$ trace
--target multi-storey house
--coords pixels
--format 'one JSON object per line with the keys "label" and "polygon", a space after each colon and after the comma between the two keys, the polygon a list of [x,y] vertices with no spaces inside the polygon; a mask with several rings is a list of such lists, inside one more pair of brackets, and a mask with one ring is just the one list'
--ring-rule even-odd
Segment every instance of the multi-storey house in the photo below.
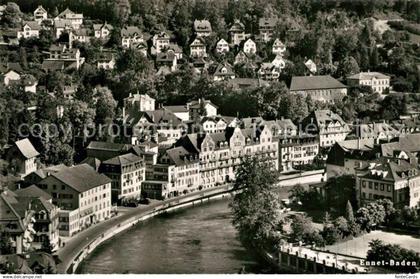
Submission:
{"label": "multi-storey house", "polygon": [[114,203],[129,199],[138,199],[141,195],[141,185],[145,178],[145,165],[142,157],[140,157],[131,153],[120,155],[102,162],[98,171],[106,175],[112,180],[111,184],[112,194],[112,202]]}
{"label": "multi-storey house", "polygon": [[13,170],[16,174],[23,178],[27,175],[37,170],[37,164],[36,160],[39,155],[38,151],[33,146],[29,139],[21,139],[23,140],[16,141],[11,148],[7,150],[5,158],[9,163],[9,168]]}
{"label": "multi-storey house", "polygon": [[200,57],[207,57],[206,46],[205,42],[204,41],[201,37],[196,37],[192,42],[190,45],[190,56],[195,58]]}
{"label": "multi-storey house", "polygon": [[286,52],[286,48],[285,44],[279,39],[277,37],[273,43],[272,48],[272,53],[276,55],[279,55],[284,56],[285,50]]}
{"label": "multi-storey house", "polygon": [[248,55],[253,55],[255,54],[257,50],[256,47],[256,43],[251,39],[247,39],[249,40],[246,40],[243,46],[243,52]]}
{"label": "multi-storey house", "polygon": [[229,30],[230,38],[232,44],[236,45],[240,45],[241,42],[246,39],[245,32],[245,27],[243,23],[238,20],[235,20],[233,24]]}
{"label": "multi-storey house", "polygon": [[318,101],[330,103],[343,99],[347,94],[347,87],[343,84],[329,75],[323,76],[296,76],[292,77],[290,88],[290,92],[293,94],[299,94],[305,97],[310,96],[313,100]]}
{"label": "multi-storey house", "polygon": [[48,12],[40,5],[34,10],[34,20],[39,23],[40,25],[42,21],[47,20],[48,16]]}
{"label": "multi-storey house", "polygon": [[259,31],[261,38],[264,42],[267,42],[271,40],[273,35],[274,29],[277,23],[277,19],[275,18],[260,18],[259,21]]}
{"label": "multi-storey house", "polygon": [[19,39],[23,38],[27,39],[32,38],[39,38],[41,27],[38,23],[37,21],[26,21],[28,22],[24,22],[22,26],[22,29],[17,32],[17,38]]}
{"label": "multi-storey house", "polygon": [[381,73],[377,72],[371,72],[367,71],[369,72],[363,72],[353,75],[347,77],[347,83],[348,85],[353,87],[360,86],[367,86],[371,88],[375,92],[379,93],[383,93],[385,90],[390,88],[390,77]]}
{"label": "multi-storey house", "polygon": [[346,136],[350,133],[350,129],[348,124],[337,114],[329,110],[318,110],[311,113],[308,117],[303,120],[302,124],[302,128],[305,133],[317,134],[318,136],[320,147],[331,147],[336,142],[345,140]]}
{"label": "multi-storey house", "polygon": [[95,223],[108,219],[111,215],[111,181],[107,176],[98,173],[90,166],[86,164],[71,166],[56,172],[52,173],[44,179],[39,182],[37,186],[52,196],[53,204],[59,207],[59,231],[61,236],[71,236],[75,233]]}
{"label": "multi-storey house", "polygon": [[134,26],[125,26],[125,27],[121,29],[121,34],[120,32],[121,38],[121,44],[123,48],[127,48],[134,47],[144,42],[144,37],[141,31],[138,27]]}
{"label": "multi-storey house", "polygon": [[216,44],[216,52],[219,53],[225,53],[229,52],[230,49],[229,46],[228,42],[225,39],[221,38]]}
{"label": "multi-storey house", "polygon": [[210,22],[207,20],[194,20],[193,26],[194,28],[195,35],[199,37],[205,37],[210,36],[212,32],[212,28]]}
{"label": "multi-storey house", "polygon": [[94,36],[96,38],[104,40],[108,39],[111,35],[112,29],[113,31],[113,26],[104,22],[106,23],[100,24],[93,24]]}

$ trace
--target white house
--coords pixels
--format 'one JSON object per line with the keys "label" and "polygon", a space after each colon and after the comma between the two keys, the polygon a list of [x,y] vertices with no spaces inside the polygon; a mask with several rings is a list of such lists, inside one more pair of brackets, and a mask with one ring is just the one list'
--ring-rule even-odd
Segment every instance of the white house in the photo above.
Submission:
{"label": "white house", "polygon": [[36,21],[40,24],[42,21],[47,19],[48,18],[48,14],[46,10],[40,5],[35,9],[34,13],[34,17],[35,21]]}
{"label": "white house", "polygon": [[280,69],[271,63],[262,63],[260,68],[258,71],[258,77],[264,80],[277,80],[280,76]]}
{"label": "white house", "polygon": [[190,56],[193,57],[207,57],[206,49],[206,45],[204,41],[199,37],[196,37],[190,45]]}
{"label": "white house", "polygon": [[100,39],[105,40],[109,38],[113,29],[112,25],[105,23],[103,24],[95,24],[93,25],[94,33],[94,37]]}
{"label": "white house", "polygon": [[220,63],[213,74],[213,80],[215,81],[219,81],[233,79],[235,78],[235,74],[231,66],[227,63]]}
{"label": "white house", "polygon": [[257,50],[256,49],[256,44],[252,39],[248,39],[244,44],[243,49],[244,53],[249,55],[250,54],[255,54]]}
{"label": "white house", "polygon": [[127,26],[121,29],[121,43],[123,48],[128,48],[133,47],[144,42],[144,38],[142,33],[140,29],[138,27],[134,26]]}
{"label": "white house", "polygon": [[21,75],[15,71],[13,70],[8,70],[3,76],[3,82],[5,86],[9,86],[12,80],[13,81],[19,81],[21,79]]}
{"label": "white house", "polygon": [[99,69],[110,70],[114,69],[116,62],[115,58],[113,53],[109,52],[102,52],[99,57],[97,61],[97,68]]}
{"label": "white house", "polygon": [[73,30],[73,26],[71,21],[70,20],[58,19],[59,20],[54,20],[54,26],[56,39],[58,39],[64,32],[68,32],[69,33]]}
{"label": "white house", "polygon": [[169,47],[170,43],[170,37],[164,32],[160,32],[162,33],[156,34],[154,35],[152,39],[154,49],[156,54],[162,52]]}
{"label": "white house", "polygon": [[193,26],[194,24],[194,31],[197,36],[210,36],[210,35],[212,32],[212,28],[210,22],[207,20],[195,20]]}
{"label": "white house", "polygon": [[80,42],[84,43],[89,42],[90,37],[89,34],[89,30],[86,28],[79,28],[81,29],[72,30],[74,29],[70,30],[70,32],[69,37],[71,42],[77,41]]}
{"label": "white house", "polygon": [[219,53],[225,53],[229,52],[230,49],[229,46],[228,42],[222,38],[222,39],[219,40],[216,44],[216,52]]}
{"label": "white house", "polygon": [[69,21],[74,29],[79,29],[80,27],[83,23],[83,18],[84,20],[83,14],[79,14],[75,13],[69,9],[68,8],[65,10],[56,17],[55,16],[54,21],[67,20]]}
{"label": "white house", "polygon": [[17,33],[17,37],[18,39],[25,38],[25,39],[30,38],[39,38],[39,33],[41,29],[41,26],[35,21],[28,21],[23,24],[22,30],[18,31]]}
{"label": "white house", "polygon": [[371,72],[367,71],[369,72],[363,72],[347,77],[347,82],[349,86],[366,86],[371,87],[374,92],[381,93],[390,87],[390,77],[381,73],[377,72]]}
{"label": "white house", "polygon": [[238,45],[246,38],[245,33],[245,27],[243,23],[238,20],[235,20],[229,31],[231,41],[234,45]]}
{"label": "white house", "polygon": [[277,38],[274,42],[272,48],[272,53],[278,55],[282,55],[283,57],[285,50],[286,52],[286,47],[284,43],[280,41],[281,40]]}
{"label": "white house", "polygon": [[278,54],[271,63],[272,64],[276,67],[280,69],[281,70],[285,68],[286,64],[285,60],[284,59],[280,54]]}

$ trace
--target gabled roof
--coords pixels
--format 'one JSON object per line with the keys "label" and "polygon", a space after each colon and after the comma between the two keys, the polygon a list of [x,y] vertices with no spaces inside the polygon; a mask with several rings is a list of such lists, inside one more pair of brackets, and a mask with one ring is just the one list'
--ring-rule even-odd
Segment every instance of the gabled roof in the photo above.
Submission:
{"label": "gabled roof", "polygon": [[189,112],[189,111],[186,105],[176,105],[172,106],[164,106],[164,108],[174,113],[182,113]]}
{"label": "gabled roof", "polygon": [[[190,108],[199,108],[200,106],[200,102],[202,101],[195,101],[195,100],[190,102],[186,105]],[[204,104],[209,104],[216,108],[217,108],[219,107],[214,104],[209,100],[203,100]]]}
{"label": "gabled roof", "polygon": [[191,153],[187,151],[184,147],[180,146],[176,147],[166,150],[166,152],[169,158],[172,162],[174,164],[177,166],[180,166],[193,163],[198,163],[199,161],[198,155],[195,153]]}
{"label": "gabled roof", "polygon": [[39,188],[35,185],[32,185],[26,188],[16,190],[15,192],[18,196],[23,197],[33,197],[37,198],[41,197],[45,199],[46,200],[50,200],[52,199],[51,195]]}
{"label": "gabled roof", "polygon": [[30,159],[38,156],[39,154],[32,144],[29,139],[26,138],[15,142],[15,145],[23,156],[27,159]]}
{"label": "gabled roof", "polygon": [[50,175],[68,186],[79,192],[84,192],[91,189],[112,182],[109,178],[102,174],[97,173],[92,167],[86,164],[78,165],[72,167],[68,167],[68,168],[52,174]]}
{"label": "gabled roof", "polygon": [[239,20],[235,20],[233,24],[229,30],[229,32],[244,32],[245,28],[244,24],[240,21]]}
{"label": "gabled roof", "polygon": [[169,51],[157,53],[156,62],[173,62],[176,57],[174,51],[168,50]]}
{"label": "gabled roof", "polygon": [[137,162],[141,162],[142,160],[142,158],[134,154],[130,153],[122,155],[118,156],[117,156],[108,160],[104,161],[102,164],[108,165],[123,166],[131,164]]}
{"label": "gabled roof", "polygon": [[194,24],[194,31],[197,32],[211,32],[212,30],[212,28],[210,22],[207,20],[195,20],[193,26]]}
{"label": "gabled roof", "polygon": [[260,18],[259,21],[259,28],[274,28],[277,22],[277,19],[275,18]]}
{"label": "gabled roof", "polygon": [[140,29],[136,26],[125,26],[125,27],[121,29],[121,36],[124,37],[131,37],[135,35],[142,35],[142,33]]}
{"label": "gabled roof", "polygon": [[22,26],[26,26],[27,25],[33,30],[40,30],[41,28],[41,27],[38,23],[37,21],[27,21],[25,22],[24,22]]}
{"label": "gabled roof", "polygon": [[346,86],[340,82],[329,75],[324,75],[320,76],[296,76],[292,77],[292,81],[290,87],[290,91],[310,90],[325,89],[346,88]]}
{"label": "gabled roof", "polygon": [[48,13],[47,12],[43,6],[41,5],[39,5],[34,11],[34,13],[40,12],[44,13]]}
{"label": "gabled roof", "polygon": [[[231,66],[227,63],[219,63],[214,72],[213,75],[218,76],[230,76],[235,75],[234,71],[233,71]],[[226,69],[226,72],[222,72],[223,69]]]}
{"label": "gabled roof", "polygon": [[101,24],[93,24],[93,27],[94,31],[98,31],[102,29],[103,28],[105,28],[109,30],[113,30],[113,26],[109,24],[105,23]]}
{"label": "gabled roof", "polygon": [[349,76],[346,78],[348,79],[366,80],[366,79],[370,80],[375,78],[376,79],[390,79],[390,77],[384,74],[377,72],[360,72],[360,73]]}
{"label": "gabled roof", "polygon": [[120,143],[116,143],[97,141],[91,141],[87,147],[86,149],[89,150],[89,149],[94,150],[114,151],[119,151],[117,152],[126,151],[132,146],[125,144]]}
{"label": "gabled roof", "polygon": [[204,39],[201,37],[196,37],[191,43],[190,45],[204,45],[204,46],[206,45]]}

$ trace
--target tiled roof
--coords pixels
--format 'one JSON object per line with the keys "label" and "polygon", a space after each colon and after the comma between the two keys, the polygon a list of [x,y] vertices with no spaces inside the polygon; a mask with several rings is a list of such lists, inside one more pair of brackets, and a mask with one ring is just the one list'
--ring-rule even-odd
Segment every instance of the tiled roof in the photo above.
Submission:
{"label": "tiled roof", "polygon": [[121,166],[123,166],[137,162],[142,161],[142,158],[131,153],[130,153],[122,155],[118,156],[117,156],[108,160],[104,161],[103,164]]}
{"label": "tiled roof", "polygon": [[274,28],[277,22],[277,19],[275,18],[260,18],[259,21],[259,27],[261,28],[265,28],[269,27],[270,28]]}
{"label": "tiled roof", "polygon": [[98,173],[90,166],[86,164],[81,164],[83,165],[78,165],[62,170],[51,175],[65,184],[79,192],[84,192],[91,189],[112,182],[109,178],[104,175]]}
{"label": "tiled roof", "polygon": [[141,35],[141,30],[136,26],[127,26],[122,29],[121,30],[121,36],[124,37],[131,37],[135,35]]}
{"label": "tiled roof", "polygon": [[189,111],[186,105],[175,105],[173,106],[164,106],[164,108],[168,110],[173,112],[174,113],[188,112]]}
{"label": "tiled roof", "polygon": [[46,200],[50,200],[52,199],[51,195],[39,188],[35,185],[32,185],[26,188],[16,190],[15,192],[18,196],[23,197],[37,197],[35,198],[41,197],[45,199]]}
{"label": "tiled roof", "polygon": [[362,73],[355,74],[347,77],[347,79],[354,79],[363,80],[376,78],[377,79],[389,79],[390,77],[381,73],[377,72],[360,72]]}
{"label": "tiled roof", "polygon": [[87,149],[110,151],[121,151],[128,150],[131,146],[126,144],[118,143],[105,142],[97,141],[93,141],[87,146],[86,150]]}
{"label": "tiled roof", "polygon": [[292,77],[292,80],[290,88],[291,91],[308,90],[327,89],[342,88],[346,88],[346,86],[337,80],[332,77],[328,75],[324,75],[320,76],[296,76]]}
{"label": "tiled roof", "polygon": [[187,164],[196,163],[199,161],[198,156],[197,154],[191,153],[187,151],[184,147],[180,146],[181,147],[176,147],[166,150],[166,152],[171,161],[177,166],[179,166]]}
{"label": "tiled roof", "polygon": [[41,27],[38,23],[37,21],[26,21],[28,22],[24,22],[23,25],[23,26],[27,25],[33,30],[40,30],[41,28]]}
{"label": "tiled roof", "polygon": [[212,30],[210,22],[207,20],[195,20],[194,23],[194,30],[197,32],[211,32]]}

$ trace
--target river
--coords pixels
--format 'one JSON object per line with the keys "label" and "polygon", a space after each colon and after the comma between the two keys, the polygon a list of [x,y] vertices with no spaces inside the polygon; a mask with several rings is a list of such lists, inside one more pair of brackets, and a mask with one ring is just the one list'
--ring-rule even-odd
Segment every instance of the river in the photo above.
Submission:
{"label": "river", "polygon": [[236,231],[231,222],[231,214],[228,206],[229,200],[220,200],[211,202],[200,206],[187,208],[162,216],[156,217],[125,232],[106,242],[95,250],[81,265],[78,272],[83,274],[87,273],[104,274],[114,273],[155,274],[165,274],[172,273],[176,274],[193,273],[225,274],[237,273],[243,266],[247,272],[256,273],[266,273],[264,267],[257,263],[254,255],[243,247],[236,237]]}

